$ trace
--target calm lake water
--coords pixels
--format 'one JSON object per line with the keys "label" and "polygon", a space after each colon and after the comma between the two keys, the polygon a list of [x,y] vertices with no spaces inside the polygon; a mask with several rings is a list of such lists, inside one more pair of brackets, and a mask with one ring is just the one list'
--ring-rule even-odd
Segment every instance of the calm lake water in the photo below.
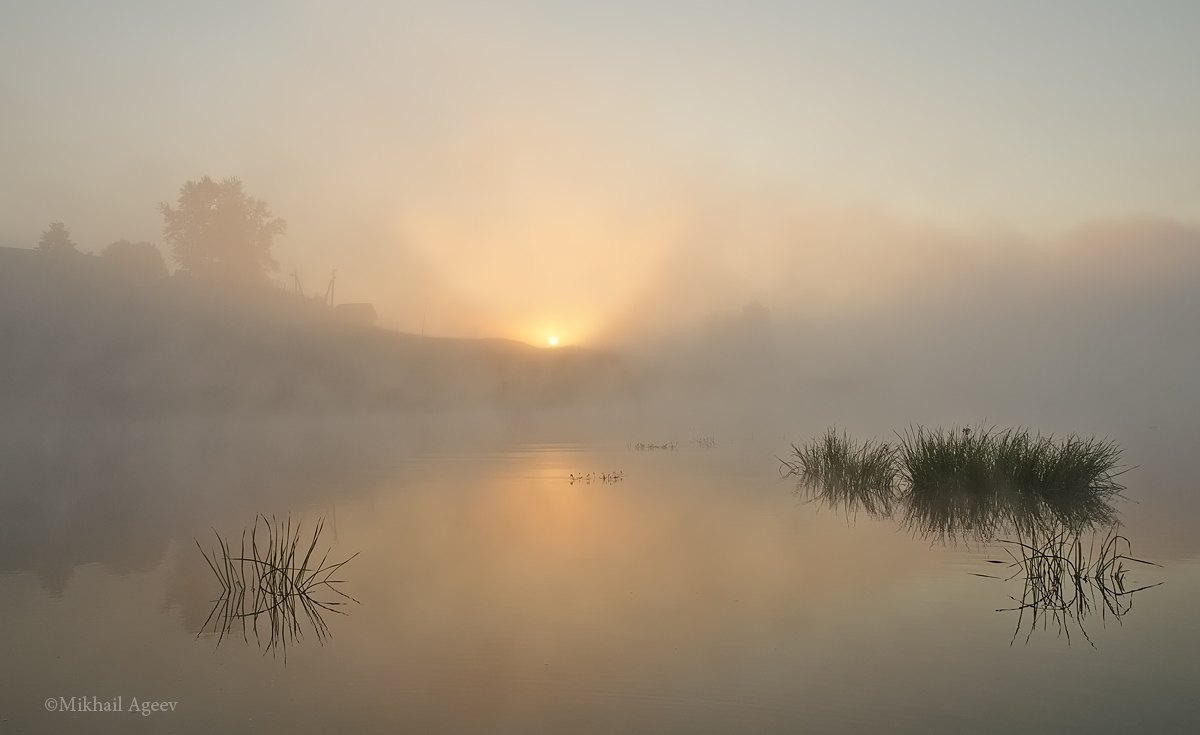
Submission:
{"label": "calm lake water", "polygon": [[[1134,556],[1162,566],[1131,565],[1127,586],[1148,585],[1119,619],[1099,609],[1030,627],[1012,608],[1023,581],[995,578],[1011,559],[1001,543],[944,545],[915,537],[892,520],[852,517],[797,498],[777,459],[804,433],[746,437],[695,430],[606,432],[580,443],[545,443],[545,432],[456,431],[451,421],[440,425],[199,422],[125,425],[88,424],[6,427],[0,477],[3,492],[0,546],[0,732],[18,732],[825,733],[1196,732],[1200,725],[1200,539],[1194,426],[1135,426],[1112,435],[1125,448],[1130,502],[1119,506]],[[317,547],[338,561],[357,554],[339,573],[340,589],[357,601],[323,617],[329,638],[321,642],[306,619],[285,654],[239,632],[219,642],[205,622],[222,590],[194,540],[210,551],[218,533],[235,538],[261,514],[327,524]],[[46,701],[61,699],[176,702],[173,712],[47,712]]]}

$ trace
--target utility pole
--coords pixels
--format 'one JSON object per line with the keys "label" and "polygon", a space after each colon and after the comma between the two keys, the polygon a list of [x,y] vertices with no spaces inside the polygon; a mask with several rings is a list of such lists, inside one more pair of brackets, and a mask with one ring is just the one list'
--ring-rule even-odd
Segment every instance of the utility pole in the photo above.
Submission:
{"label": "utility pole", "polygon": [[331,274],[331,278],[327,289],[326,300],[329,306],[333,308],[334,302],[334,287],[336,279],[336,268]]}

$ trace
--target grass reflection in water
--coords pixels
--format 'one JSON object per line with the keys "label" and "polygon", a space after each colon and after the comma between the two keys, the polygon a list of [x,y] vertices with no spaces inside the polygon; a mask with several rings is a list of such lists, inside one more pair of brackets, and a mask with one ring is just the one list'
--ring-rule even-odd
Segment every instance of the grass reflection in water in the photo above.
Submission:
{"label": "grass reflection in water", "polygon": [[1069,639],[1073,623],[1086,640],[1092,642],[1083,623],[1088,616],[1099,612],[1103,620],[1111,617],[1119,622],[1132,607],[1134,593],[1162,583],[1131,587],[1127,584],[1128,562],[1154,566],[1158,565],[1132,557],[1129,541],[1112,526],[1101,536],[1093,531],[1086,549],[1081,534],[1062,527],[1034,535],[1026,539],[998,539],[1012,559],[1009,565],[1013,571],[1006,581],[1021,578],[1023,585],[1021,597],[1011,597],[1017,606],[999,609],[1000,613],[1016,610],[1019,614],[1013,640],[1027,628],[1026,641],[1040,625],[1043,630],[1053,626]]}
{"label": "grass reflection in water", "polygon": [[[288,644],[304,637],[305,619],[321,643],[329,637],[329,629],[322,615],[327,612],[345,614],[340,607],[356,600],[337,588],[344,580],[333,578],[355,555],[336,563],[328,562],[328,550],[317,559],[316,549],[324,527],[324,519],[319,519],[306,543],[300,522],[293,524],[290,516],[280,521],[259,514],[250,528],[242,532],[237,548],[217,533],[218,548],[209,553],[197,545],[221,587],[221,592],[200,631],[215,634],[218,644],[240,629],[244,641],[249,642],[251,633],[264,652],[282,652],[285,660]],[[260,633],[260,618],[265,621]]]}
{"label": "grass reflection in water", "polygon": [[1134,593],[1157,585],[1131,586],[1128,579],[1130,564],[1151,564],[1132,557],[1128,539],[1122,535],[1114,503],[1126,489],[1120,482],[1120,449],[1111,441],[1071,436],[1059,441],[1023,430],[926,429],[918,426],[899,436],[896,444],[871,440],[861,443],[833,429],[801,446],[793,445],[791,458],[782,462],[784,473],[797,479],[796,491],[807,499],[853,514],[863,509],[871,518],[894,518],[918,536],[944,543],[967,542],[996,543],[1006,550],[1012,574],[998,579],[1021,580],[1024,588],[1014,607],[1000,609],[1019,612],[1014,641],[1022,630],[1053,627],[1069,638],[1074,626],[1090,641],[1083,623],[1090,614],[1120,620],[1130,610]]}

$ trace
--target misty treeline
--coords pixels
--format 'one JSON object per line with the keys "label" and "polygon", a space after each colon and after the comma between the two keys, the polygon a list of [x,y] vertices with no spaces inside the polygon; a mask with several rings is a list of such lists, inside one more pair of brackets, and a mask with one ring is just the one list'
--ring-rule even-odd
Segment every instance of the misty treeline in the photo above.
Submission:
{"label": "misty treeline", "polygon": [[[128,273],[149,277],[166,277],[168,272],[165,260],[157,246],[147,241],[132,242],[123,239],[109,244],[100,253],[104,266]],[[63,222],[54,222],[42,235],[36,248],[47,257],[63,258],[82,255],[72,240],[69,232]]]}
{"label": "misty treeline", "polygon": [[[0,415],[146,416],[314,411],[403,411],[482,406],[517,408],[589,404],[626,411],[636,420],[704,424],[708,433],[742,427],[847,425],[865,431],[916,422],[950,424],[985,420],[1048,427],[1200,417],[1200,331],[1200,228],[1147,218],[1102,224],[1083,231],[1068,247],[1026,253],[939,244],[934,258],[921,243],[889,242],[832,259],[831,245],[799,240],[786,256],[795,259],[792,307],[778,291],[745,289],[746,302],[650,333],[630,328],[619,353],[564,347],[543,350],[507,340],[428,339],[350,321],[319,298],[309,299],[274,284],[271,242],[286,226],[234,179],[185,183],[176,205],[158,205],[177,271],[169,278],[158,250],[152,244],[114,243],[97,257],[79,254],[62,224],[48,228],[37,249],[0,249]],[[840,312],[803,305],[803,295],[829,280],[865,306]],[[719,288],[685,268],[678,280],[655,284],[664,302]]]}
{"label": "misty treeline", "polygon": [[79,416],[143,416],[349,410],[408,410],[477,404],[539,406],[573,400],[614,380],[614,358],[577,349],[542,350],[503,340],[439,340],[398,333],[352,321],[331,305],[287,291],[269,278],[280,268],[270,252],[274,237],[286,233],[286,223],[272,214],[266,203],[246,194],[238,178],[215,181],[207,177],[183,184],[176,205],[160,203],[164,237],[179,268],[170,277],[161,252],[153,243],[117,241],[94,256],[81,253],[62,222],[51,223],[34,249],[0,248],[0,415]]}
{"label": "misty treeline", "polygon": [[[217,182],[206,176],[197,181],[188,181],[181,188],[176,207],[164,202],[157,206],[164,219],[163,234],[179,267],[175,274],[179,277],[218,281],[228,284],[261,284],[280,267],[270,253],[274,236],[286,233],[286,222],[272,215],[265,201],[247,195],[238,177],[229,177]],[[151,242],[119,240],[103,248],[99,254],[106,266],[147,277],[168,276],[166,263],[159,248]],[[39,239],[37,250],[52,258],[81,255],[63,222],[53,222]]]}

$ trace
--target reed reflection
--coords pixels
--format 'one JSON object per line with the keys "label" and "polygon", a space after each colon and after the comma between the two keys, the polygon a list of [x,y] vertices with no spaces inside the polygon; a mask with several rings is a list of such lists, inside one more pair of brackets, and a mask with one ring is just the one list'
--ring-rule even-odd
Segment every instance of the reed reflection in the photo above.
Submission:
{"label": "reed reflection", "polygon": [[793,445],[791,458],[782,462],[784,474],[797,480],[796,492],[809,500],[853,515],[860,511],[875,519],[893,518],[915,535],[942,543],[972,542],[997,545],[1005,550],[1011,572],[1007,577],[977,574],[1007,581],[1020,580],[1024,588],[1013,606],[999,610],[1019,612],[1014,639],[1027,628],[1026,641],[1035,629],[1054,628],[1069,639],[1073,628],[1090,641],[1083,622],[1095,613],[1119,621],[1131,609],[1133,594],[1157,585],[1132,586],[1129,579],[1130,564],[1155,565],[1132,556],[1130,542],[1122,533],[1115,502],[1127,488],[1119,482],[1121,450],[1111,441],[1071,436],[1059,441],[1023,430],[915,428],[899,436],[896,443],[868,440],[861,443],[833,429],[801,446]]}
{"label": "reed reflection", "polygon": [[[328,549],[318,560],[315,554],[324,525],[324,518],[318,520],[309,537],[305,536],[300,522],[293,524],[290,517],[280,521],[259,515],[252,526],[243,532],[237,548],[217,533],[218,548],[209,553],[196,544],[221,587],[221,592],[197,637],[206,632],[216,635],[218,645],[240,628],[244,641],[249,643],[251,631],[255,641],[265,652],[282,652],[285,662],[288,645],[304,637],[304,619],[322,644],[329,638],[329,629],[323,617],[324,613],[346,614],[340,607],[356,600],[337,588],[345,580],[333,578],[356,554],[340,562],[330,562]],[[260,635],[259,618],[265,618],[264,629]],[[319,598],[320,593],[331,593],[337,597]]]}
{"label": "reed reflection", "polygon": [[1024,539],[998,539],[1012,560],[1009,565],[1013,572],[1005,581],[1020,579],[1023,585],[1021,597],[1010,597],[1017,604],[997,611],[1019,613],[1013,640],[1026,629],[1026,643],[1036,629],[1055,628],[1069,640],[1073,626],[1091,643],[1084,621],[1099,612],[1102,621],[1111,618],[1119,622],[1132,609],[1134,593],[1156,586],[1160,583],[1130,587],[1127,580],[1129,569],[1128,562],[1154,566],[1158,565],[1132,557],[1130,542],[1113,525],[1101,534],[1093,530],[1085,547],[1083,535],[1063,527],[1035,531]]}

